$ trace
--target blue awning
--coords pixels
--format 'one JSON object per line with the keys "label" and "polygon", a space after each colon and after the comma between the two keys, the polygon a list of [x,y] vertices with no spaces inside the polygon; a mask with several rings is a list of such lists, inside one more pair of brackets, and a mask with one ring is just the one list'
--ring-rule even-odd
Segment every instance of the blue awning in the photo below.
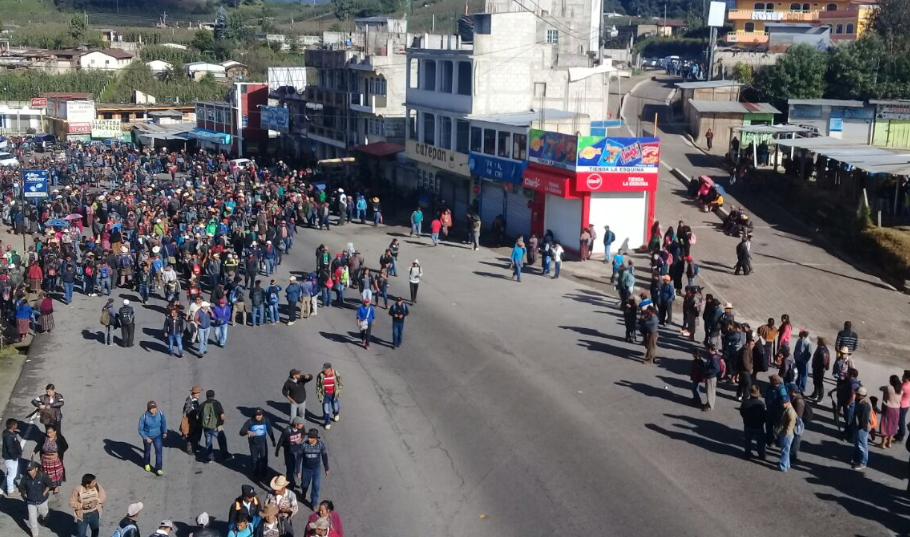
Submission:
{"label": "blue awning", "polygon": [[226,133],[221,133],[196,127],[191,131],[189,133],[190,138],[206,141],[221,145],[231,145],[231,135]]}

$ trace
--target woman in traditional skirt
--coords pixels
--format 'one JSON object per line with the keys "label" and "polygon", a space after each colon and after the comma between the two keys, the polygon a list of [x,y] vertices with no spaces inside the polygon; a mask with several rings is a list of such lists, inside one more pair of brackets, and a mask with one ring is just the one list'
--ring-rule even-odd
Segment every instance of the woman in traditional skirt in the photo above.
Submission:
{"label": "woman in traditional skirt", "polygon": [[16,304],[16,316],[18,332],[18,341],[22,341],[28,334],[30,330],[30,324],[32,320],[32,309],[26,298],[20,298]]}
{"label": "woman in traditional skirt", "polygon": [[40,453],[42,467],[50,480],[54,494],[58,494],[60,487],[65,480],[65,469],[63,463],[64,452],[68,449],[68,445],[62,435],[59,435],[55,425],[51,424],[46,427],[46,433],[44,438],[38,441],[33,452],[33,455]]}
{"label": "woman in traditional skirt", "polygon": [[882,415],[880,432],[882,437],[882,448],[891,448],[894,436],[898,433],[900,416],[900,410],[902,390],[901,379],[896,375],[891,375],[889,379],[889,384],[880,388],[883,392],[882,405]]}
{"label": "woman in traditional skirt", "polygon": [[32,292],[35,292],[41,289],[41,284],[44,278],[44,273],[39,263],[37,262],[32,262],[28,268],[28,277],[29,287]]}
{"label": "woman in traditional skirt", "polygon": [[53,303],[52,299],[43,292],[39,293],[39,307],[41,327],[44,332],[51,332],[54,328]]}

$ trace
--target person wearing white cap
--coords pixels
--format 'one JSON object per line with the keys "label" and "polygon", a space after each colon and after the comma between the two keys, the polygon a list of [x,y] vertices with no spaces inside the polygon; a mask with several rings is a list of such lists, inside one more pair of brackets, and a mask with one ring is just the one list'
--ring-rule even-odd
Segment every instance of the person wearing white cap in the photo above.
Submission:
{"label": "person wearing white cap", "polygon": [[207,346],[209,337],[211,330],[212,321],[214,316],[209,302],[202,302],[200,309],[196,311],[192,321],[197,326],[198,344],[198,354],[200,358],[207,353]]}
{"label": "person wearing white cap", "polygon": [[142,502],[136,502],[128,506],[126,516],[119,522],[118,526],[113,535],[115,537],[141,537],[140,531],[137,523],[137,519],[144,506]]}
{"label": "person wearing white cap", "polygon": [[171,535],[175,528],[174,524],[172,521],[165,519],[160,522],[156,531],[152,536],[167,536]]}
{"label": "person wearing white cap", "polygon": [[220,533],[216,530],[209,527],[210,521],[210,517],[207,512],[202,512],[196,519],[197,526],[192,533],[192,537],[221,537]]}
{"label": "person wearing white cap", "polygon": [[135,312],[128,299],[123,299],[123,305],[118,312],[118,319],[121,325],[122,345],[124,347],[130,347],[134,346],[135,325]]}
{"label": "person wearing white cap", "polygon": [[409,270],[408,275],[410,290],[411,303],[416,304],[417,295],[420,279],[423,275],[422,267],[420,266],[419,261],[415,258]]}

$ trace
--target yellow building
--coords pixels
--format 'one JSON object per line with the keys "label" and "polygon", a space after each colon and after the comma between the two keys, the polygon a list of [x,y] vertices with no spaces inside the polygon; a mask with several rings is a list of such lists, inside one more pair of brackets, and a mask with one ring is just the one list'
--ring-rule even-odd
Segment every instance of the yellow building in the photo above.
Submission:
{"label": "yellow building", "polygon": [[847,40],[855,40],[868,28],[876,3],[870,0],[831,0],[819,3],[799,2],[765,2],[750,0],[736,0],[736,8],[728,11],[727,18],[733,25],[734,31],[727,33],[726,42],[732,44],[755,45],[768,43],[769,37],[765,23],[772,23],[776,25],[790,23],[804,25],[808,23],[814,26],[830,26],[831,40],[836,43]]}

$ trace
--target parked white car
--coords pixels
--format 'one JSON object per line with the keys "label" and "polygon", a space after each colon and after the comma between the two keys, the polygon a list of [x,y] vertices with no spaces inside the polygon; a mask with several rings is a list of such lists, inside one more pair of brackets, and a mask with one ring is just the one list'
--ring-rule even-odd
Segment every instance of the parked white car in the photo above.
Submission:
{"label": "parked white car", "polygon": [[11,154],[7,152],[0,152],[0,167],[19,167],[20,165],[19,161]]}

